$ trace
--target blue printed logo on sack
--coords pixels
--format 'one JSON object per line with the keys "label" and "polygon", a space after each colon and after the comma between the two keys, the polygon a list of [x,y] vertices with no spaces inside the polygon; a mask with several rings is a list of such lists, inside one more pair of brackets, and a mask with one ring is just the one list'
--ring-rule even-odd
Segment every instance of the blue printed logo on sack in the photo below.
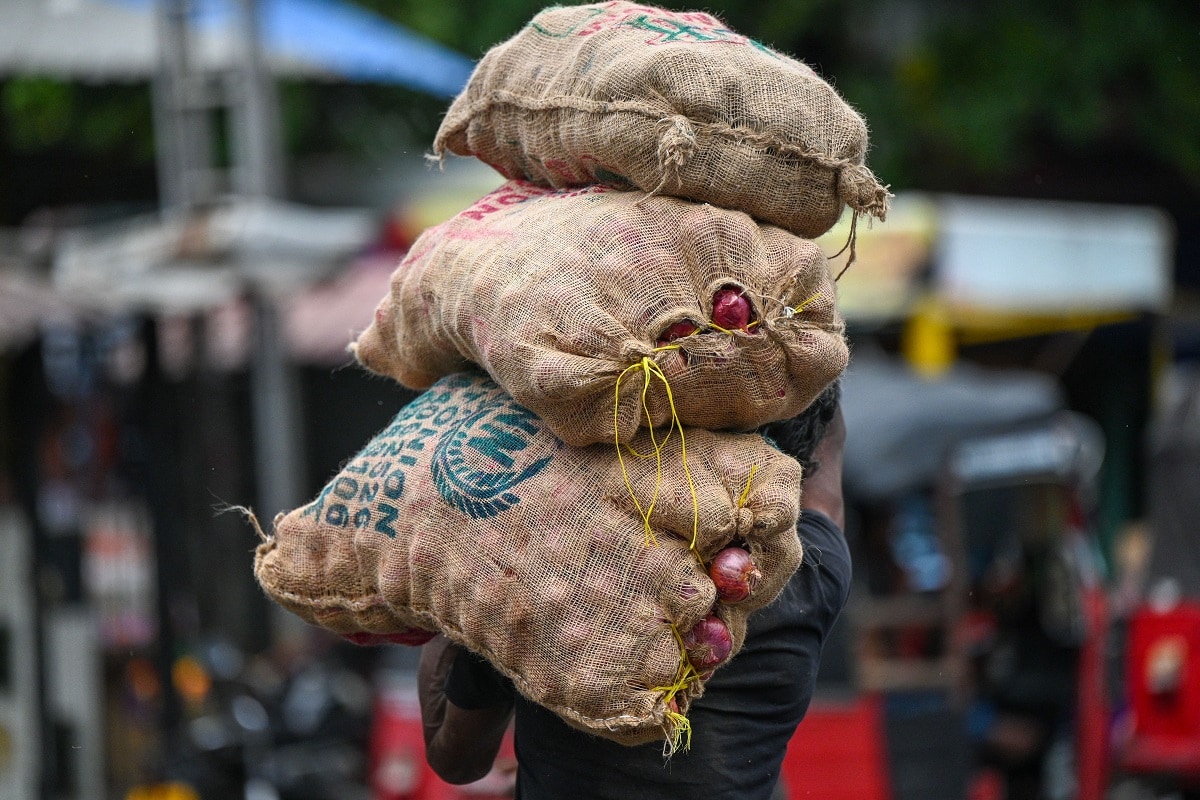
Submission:
{"label": "blue printed logo on sack", "polygon": [[484,519],[496,516],[520,502],[519,485],[540,473],[552,460],[553,454],[536,457],[545,450],[540,446],[530,447],[535,436],[543,430],[538,417],[512,402],[482,409],[454,424],[439,441],[431,466],[431,472],[435,487],[445,501],[474,519]]}
{"label": "blue printed logo on sack", "polygon": [[546,452],[545,442],[554,442],[554,453],[563,445],[551,436],[542,437],[534,447],[530,446],[541,427],[534,414],[514,404],[498,386],[482,376],[458,375],[445,378],[402,410],[300,513],[329,527],[373,531],[396,538],[409,473],[420,469],[420,458],[429,458],[432,478],[439,495],[452,506],[475,518],[489,518],[520,502],[515,487],[542,471],[554,455]]}

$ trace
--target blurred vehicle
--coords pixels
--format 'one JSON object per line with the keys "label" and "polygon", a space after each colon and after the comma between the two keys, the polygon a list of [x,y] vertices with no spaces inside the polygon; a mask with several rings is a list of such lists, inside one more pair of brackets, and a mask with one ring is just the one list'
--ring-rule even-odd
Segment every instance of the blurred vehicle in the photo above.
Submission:
{"label": "blurred vehicle", "polygon": [[1100,800],[1105,794],[1109,715],[1105,681],[1108,613],[1096,532],[1092,525],[1098,472],[1103,458],[1103,437],[1096,423],[1078,413],[1060,412],[1047,421],[965,440],[953,448],[948,464],[947,541],[961,546],[966,599],[952,646],[962,659],[967,719],[978,767],[997,771],[1007,799]]}
{"label": "blurred vehicle", "polygon": [[[843,621],[846,676],[839,693],[819,690],[808,716],[797,731],[783,768],[789,796],[841,800],[923,800],[930,797],[979,800],[1100,800],[1106,789],[1109,713],[1105,690],[1108,614],[1093,517],[1105,442],[1096,422],[1064,409],[1061,395],[1045,376],[959,369],[939,380],[919,379],[897,364],[860,359],[846,377],[848,531],[856,560],[856,586]],[[825,662],[837,661],[836,640],[826,645]]]}
{"label": "blurred vehicle", "polygon": [[1150,436],[1149,516],[1151,539],[1143,592],[1139,592],[1127,624],[1122,690],[1125,706],[1117,727],[1114,745],[1114,767],[1123,798],[1142,800],[1161,797],[1200,799],[1200,555],[1197,550],[1196,522],[1200,501],[1200,369],[1176,368],[1167,384],[1163,409]]}

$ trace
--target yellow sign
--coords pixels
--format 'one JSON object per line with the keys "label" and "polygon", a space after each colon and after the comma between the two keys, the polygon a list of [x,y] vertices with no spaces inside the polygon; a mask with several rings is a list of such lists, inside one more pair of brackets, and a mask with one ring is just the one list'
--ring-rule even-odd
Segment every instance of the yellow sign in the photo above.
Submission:
{"label": "yellow sign", "polygon": [[[868,222],[860,218],[856,227],[855,258],[838,280],[838,303],[842,314],[848,321],[886,321],[905,318],[920,291],[920,276],[930,263],[936,232],[936,210],[932,201],[924,196],[913,194],[894,197],[886,223]],[[839,224],[816,240],[830,258],[834,276],[843,270],[849,257],[848,241],[851,233],[851,214],[844,214]]]}
{"label": "yellow sign", "polygon": [[177,782],[166,783],[135,787],[126,793],[125,800],[200,800],[199,794],[193,788],[186,784]]}

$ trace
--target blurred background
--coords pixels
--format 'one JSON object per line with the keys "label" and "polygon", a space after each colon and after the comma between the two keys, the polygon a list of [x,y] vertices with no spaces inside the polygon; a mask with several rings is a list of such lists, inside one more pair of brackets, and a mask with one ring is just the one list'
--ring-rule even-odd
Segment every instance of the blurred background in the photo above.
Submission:
{"label": "blurred background", "polygon": [[[510,791],[511,750],[482,783],[451,789],[424,768],[410,647],[356,648],[300,623],[266,602],[250,571],[255,532],[230,505],[253,506],[264,520],[303,503],[412,396],[355,368],[344,347],[369,322],[392,269],[416,235],[498,185],[501,177],[466,159],[431,168],[424,159],[442,114],[484,50],[520,29],[542,5],[524,0],[0,0],[0,800],[111,798],[500,798]],[[824,800],[1196,798],[1200,779],[1200,382],[1200,5],[1126,0],[718,0],[704,5],[735,29],[809,63],[868,119],[871,168],[897,194],[889,221],[859,232],[858,259],[838,284],[855,356],[846,379],[848,529],[856,570],[852,600],[827,647],[816,699],[789,752],[778,796]],[[847,221],[821,239],[832,255],[847,239]]]}

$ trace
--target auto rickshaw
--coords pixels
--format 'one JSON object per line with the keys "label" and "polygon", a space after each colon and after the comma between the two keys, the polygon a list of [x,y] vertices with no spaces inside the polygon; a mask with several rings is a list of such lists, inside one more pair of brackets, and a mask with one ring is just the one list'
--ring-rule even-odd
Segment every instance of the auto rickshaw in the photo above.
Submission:
{"label": "auto rickshaw", "polygon": [[964,366],[937,380],[915,376],[898,363],[860,359],[846,376],[848,534],[855,554],[856,585],[837,637],[827,645],[826,662],[838,662],[837,647],[845,647],[846,681],[818,681],[818,695],[785,760],[785,780],[794,798],[888,800],[1067,800],[1099,800],[1104,796],[1109,711],[1104,692],[1106,604],[1095,533],[1091,524],[1104,443],[1097,423],[1065,408],[1057,388],[1043,375],[995,373]]}
{"label": "auto rickshaw", "polygon": [[1200,559],[1196,521],[1200,514],[1200,367],[1178,365],[1165,382],[1164,398],[1148,439],[1148,516],[1145,569],[1131,581],[1132,606],[1123,625],[1124,641],[1119,700],[1113,738],[1113,800],[1200,799]]}

